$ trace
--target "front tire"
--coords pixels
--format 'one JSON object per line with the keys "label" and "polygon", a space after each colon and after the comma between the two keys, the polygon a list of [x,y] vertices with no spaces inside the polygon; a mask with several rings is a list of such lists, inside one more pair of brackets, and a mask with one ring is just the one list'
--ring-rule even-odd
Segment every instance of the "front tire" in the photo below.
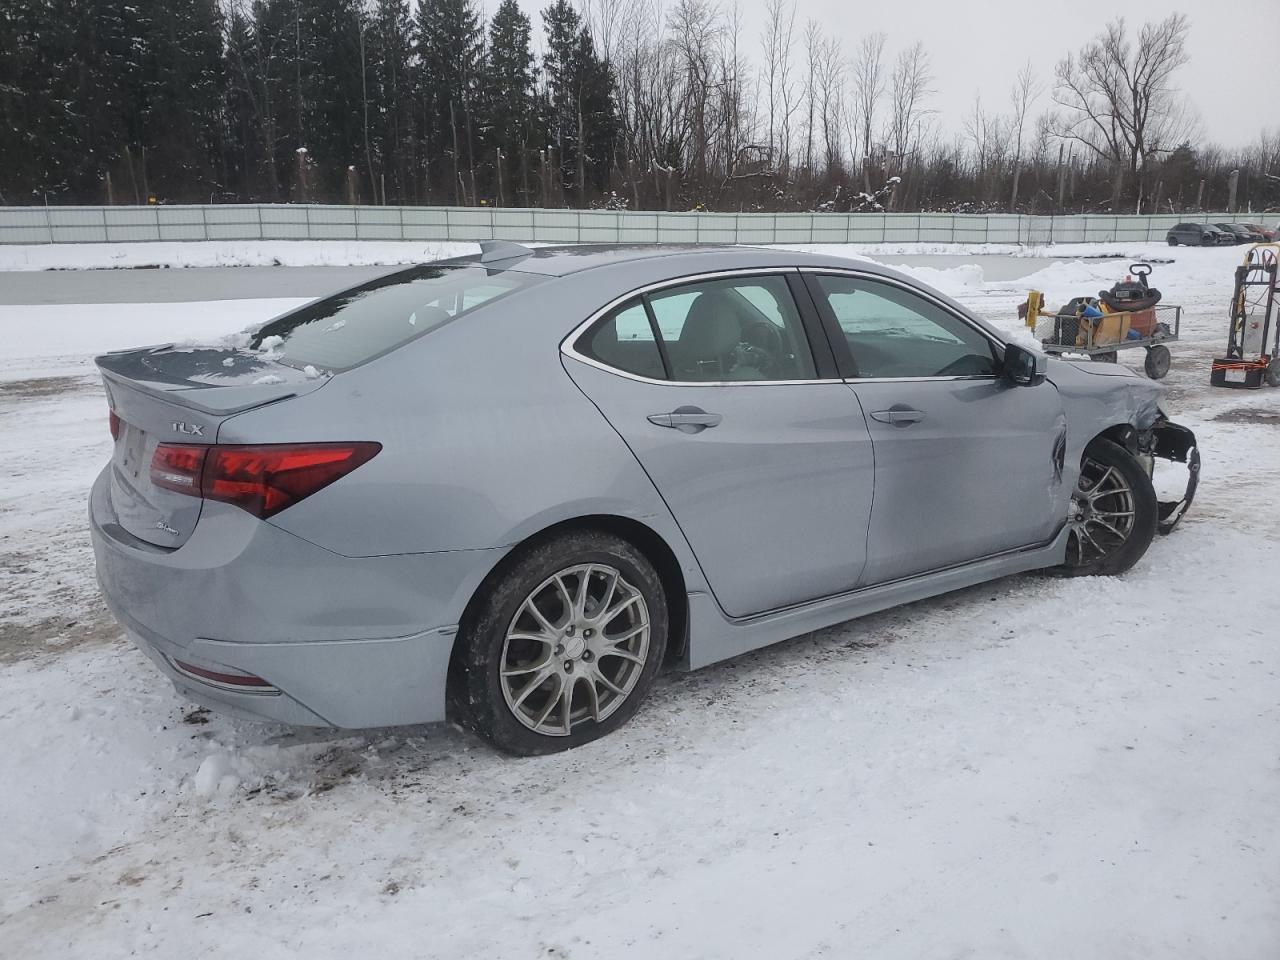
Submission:
{"label": "front tire", "polygon": [[553,753],[579,746],[612,732],[632,717],[652,687],[664,657],[668,626],[667,604],[660,577],[646,557],[632,543],[602,531],[584,530],[561,534],[525,550],[486,591],[462,626],[454,702],[458,720],[508,753],[525,756]]}
{"label": "front tire", "polygon": [[1097,439],[1088,446],[1082,459],[1081,468],[1069,510],[1068,523],[1069,533],[1066,561],[1058,570],[1068,576],[1116,575],[1130,569],[1143,557],[1156,533],[1158,524],[1158,502],[1150,477],[1136,458],[1123,447],[1109,440]]}

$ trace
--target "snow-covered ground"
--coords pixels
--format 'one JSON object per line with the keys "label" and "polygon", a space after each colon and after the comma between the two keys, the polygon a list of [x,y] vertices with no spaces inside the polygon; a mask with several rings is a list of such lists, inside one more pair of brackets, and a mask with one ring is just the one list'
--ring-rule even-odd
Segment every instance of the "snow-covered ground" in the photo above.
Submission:
{"label": "snow-covered ground", "polygon": [[[1207,360],[1222,347],[1232,268],[1240,252],[1131,247],[1080,252],[1174,257],[1151,280],[1187,310],[1171,373],[1167,407],[1199,434],[1205,459],[1201,491],[1188,520],[1124,578],[1071,581],[1018,577],[860,620],[692,674],[669,676],[634,722],[609,739],[559,757],[514,761],[449,728],[307,734],[226,720],[185,705],[142,656],[124,643],[95,597],[83,517],[86,488],[110,452],[104,401],[86,356],[97,349],[225,335],[295,305],[287,301],[0,307],[0,771],[0,957],[105,958],[128,956],[696,957],[1273,958],[1280,954],[1280,603],[1273,588],[1280,537],[1280,392],[1211,391]],[[1111,285],[1126,261],[1058,263],[1018,282],[987,282],[976,266],[912,271],[1008,329],[1028,286],[1046,291],[1050,304]]]}
{"label": "snow-covered ground", "polygon": [[[474,243],[439,241],[265,241],[163,241],[157,242],[0,245],[0,271],[132,268],[159,268],[261,266],[340,266],[405,264],[466,254],[477,249]],[[784,248],[852,251],[865,256],[918,256],[925,255],[1041,257],[1133,256],[1132,251],[1165,245],[1128,242],[1049,245],[887,242],[874,244],[781,244]]]}

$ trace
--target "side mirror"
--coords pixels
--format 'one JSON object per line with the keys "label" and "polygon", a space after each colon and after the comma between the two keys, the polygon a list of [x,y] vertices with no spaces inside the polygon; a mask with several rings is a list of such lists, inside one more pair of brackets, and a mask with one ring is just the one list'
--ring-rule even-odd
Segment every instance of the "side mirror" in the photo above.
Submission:
{"label": "side mirror", "polygon": [[1013,384],[1023,386],[1034,386],[1043,382],[1047,374],[1047,358],[1042,354],[1030,350],[1017,344],[1011,343],[1006,345],[1002,368],[1003,377]]}

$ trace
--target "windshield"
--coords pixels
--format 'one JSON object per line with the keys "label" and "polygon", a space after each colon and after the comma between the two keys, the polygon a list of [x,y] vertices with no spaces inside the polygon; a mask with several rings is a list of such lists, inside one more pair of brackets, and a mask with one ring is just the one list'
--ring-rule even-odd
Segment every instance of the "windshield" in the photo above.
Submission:
{"label": "windshield", "polygon": [[251,337],[250,346],[294,366],[312,365],[325,370],[341,371],[380,356],[450,320],[539,280],[534,276],[476,266],[427,265],[393,273],[288,313],[263,326]]}

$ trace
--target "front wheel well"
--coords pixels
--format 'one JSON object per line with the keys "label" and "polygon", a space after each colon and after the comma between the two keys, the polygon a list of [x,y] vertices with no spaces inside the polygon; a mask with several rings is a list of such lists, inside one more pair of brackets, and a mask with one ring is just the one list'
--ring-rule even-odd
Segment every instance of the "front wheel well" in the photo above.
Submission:
{"label": "front wheel well", "polygon": [[1123,448],[1131,454],[1136,455],[1139,451],[1139,430],[1129,423],[1121,423],[1109,427],[1095,435],[1085,446],[1086,451],[1094,442],[1100,439],[1110,440]]}
{"label": "front wheel well", "polygon": [[461,619],[450,661],[449,684],[452,689],[459,667],[460,641],[466,634],[480,600],[498,579],[528,551],[552,538],[571,532],[590,530],[608,533],[627,541],[640,550],[657,571],[666,595],[668,614],[667,661],[674,661],[683,656],[687,640],[688,608],[685,581],[678,559],[664,539],[647,525],[630,518],[614,515],[585,515],[556,523],[529,536],[512,547],[485,577],[469,599]]}

